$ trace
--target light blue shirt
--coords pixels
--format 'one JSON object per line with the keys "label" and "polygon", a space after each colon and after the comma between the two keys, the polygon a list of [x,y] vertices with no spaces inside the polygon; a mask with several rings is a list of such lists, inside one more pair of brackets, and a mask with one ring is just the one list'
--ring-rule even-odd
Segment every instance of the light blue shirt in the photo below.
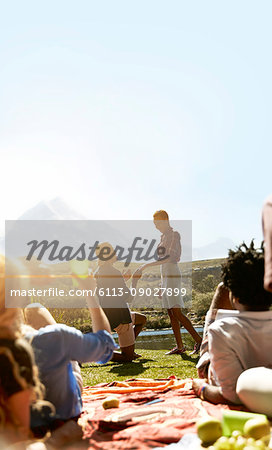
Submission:
{"label": "light blue shirt", "polygon": [[95,333],[90,333],[84,334],[75,328],[60,324],[49,325],[36,331],[35,334],[29,334],[25,337],[31,341],[35,356],[35,360],[39,370],[40,381],[45,385],[46,391],[46,395],[45,399],[53,403],[56,409],[56,417],[65,420],[79,415],[82,410],[82,404],[81,393],[72,369],[71,361],[74,360],[80,362],[89,362],[93,361],[102,364],[106,363],[111,359],[114,349],[117,347],[111,335],[105,330],[101,330]]}

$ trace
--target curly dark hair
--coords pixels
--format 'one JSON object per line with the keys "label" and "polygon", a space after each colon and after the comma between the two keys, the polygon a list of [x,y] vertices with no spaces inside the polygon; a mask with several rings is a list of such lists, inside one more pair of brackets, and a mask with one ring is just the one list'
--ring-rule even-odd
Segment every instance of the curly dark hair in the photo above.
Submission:
{"label": "curly dark hair", "polygon": [[222,267],[222,274],[224,285],[232,292],[233,296],[237,298],[241,304],[245,305],[247,310],[257,311],[268,310],[272,303],[272,294],[266,291],[263,286],[264,278],[264,250],[263,241],[260,248],[255,248],[253,239],[248,247],[244,242],[234,250],[229,250],[229,256],[227,261]]}

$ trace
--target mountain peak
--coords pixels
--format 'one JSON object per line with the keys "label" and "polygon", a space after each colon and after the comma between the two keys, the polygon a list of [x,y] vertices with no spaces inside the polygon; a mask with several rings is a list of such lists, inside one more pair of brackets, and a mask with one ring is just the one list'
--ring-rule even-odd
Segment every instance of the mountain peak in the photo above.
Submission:
{"label": "mountain peak", "polygon": [[31,208],[19,217],[19,220],[85,220],[84,216],[74,210],[68,206],[64,200],[59,197],[57,197],[48,201],[44,201],[44,200],[40,202],[32,208]]}
{"label": "mountain peak", "polygon": [[228,250],[235,247],[235,243],[230,239],[226,237],[219,237],[219,238],[215,240],[215,241],[201,247],[195,248],[193,248],[193,260],[213,259],[222,258],[226,258],[228,255]]}

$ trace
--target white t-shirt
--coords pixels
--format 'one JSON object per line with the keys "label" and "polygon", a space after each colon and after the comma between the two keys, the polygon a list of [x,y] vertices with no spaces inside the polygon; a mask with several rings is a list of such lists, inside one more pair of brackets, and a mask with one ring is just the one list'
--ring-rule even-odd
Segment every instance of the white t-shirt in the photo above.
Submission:
{"label": "white t-shirt", "polygon": [[221,394],[227,399],[234,403],[241,403],[236,393],[236,386],[237,380],[240,374],[247,369],[260,366],[272,367],[272,353],[271,349],[272,335],[272,311],[263,311],[259,312],[251,311],[246,312],[240,312],[232,317],[227,317],[216,321],[210,325],[208,332],[209,354],[210,358],[209,379],[209,383],[220,387]]}

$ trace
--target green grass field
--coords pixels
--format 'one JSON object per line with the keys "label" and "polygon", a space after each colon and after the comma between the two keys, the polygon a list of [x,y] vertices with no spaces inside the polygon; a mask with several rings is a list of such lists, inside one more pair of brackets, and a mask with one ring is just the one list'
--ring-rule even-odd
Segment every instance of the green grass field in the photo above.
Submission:
{"label": "green grass field", "polygon": [[[142,355],[142,358],[131,363],[122,364],[110,362],[106,365],[90,364],[84,364],[82,370],[84,385],[94,385],[100,383],[139,377],[150,378],[166,378],[171,375],[175,375],[180,378],[197,377],[196,363],[199,357],[189,355],[190,350],[181,356],[177,355],[167,356],[165,354],[168,344],[163,343],[164,349],[153,346],[145,348],[137,348],[137,340],[136,342],[136,351]],[[193,301],[188,313],[193,323],[203,324],[204,317],[212,298],[215,287],[220,280],[220,273],[209,272],[207,273],[206,269],[220,268],[225,259],[213,259],[211,260],[194,261],[193,263],[183,263],[182,272],[186,272],[192,265],[193,275]],[[85,332],[91,331],[91,324],[88,310],[86,309],[61,309],[52,311],[57,321],[65,323],[69,325],[75,326]],[[147,316],[148,320],[147,324],[147,328],[156,329],[170,327],[170,322],[166,311],[145,307],[143,311]],[[145,287],[155,285],[159,282],[159,267],[155,267],[151,274],[158,276],[154,279],[147,277],[140,281],[139,284]],[[193,341],[188,336],[183,335],[185,346],[189,349],[193,348]],[[136,269],[137,265],[132,263],[131,271]],[[190,340],[186,342],[187,336]],[[170,345],[174,344],[174,340]]]}
{"label": "green grass field", "polygon": [[109,382],[117,380],[122,381],[131,378],[166,378],[173,375],[183,379],[197,376],[196,364],[198,360],[198,355],[189,355],[194,345],[194,341],[188,333],[182,333],[183,342],[187,350],[183,355],[165,355],[165,352],[175,345],[174,335],[170,339],[169,335],[161,336],[153,336],[142,338],[140,334],[136,342],[136,352],[143,357],[130,363],[123,364],[111,362],[104,365],[100,365],[93,363],[88,363],[84,364],[82,370],[84,385],[94,385],[103,382]]}
{"label": "green grass field", "polygon": [[92,364],[84,364],[82,370],[84,386],[89,386],[104,382],[110,382],[116,380],[125,380],[131,378],[166,378],[172,375],[174,375],[180,378],[197,377],[196,363],[198,359],[198,356],[190,356],[189,351],[182,355],[165,355],[165,350],[140,350],[142,358],[131,363],[122,364],[110,362],[104,365]]}

